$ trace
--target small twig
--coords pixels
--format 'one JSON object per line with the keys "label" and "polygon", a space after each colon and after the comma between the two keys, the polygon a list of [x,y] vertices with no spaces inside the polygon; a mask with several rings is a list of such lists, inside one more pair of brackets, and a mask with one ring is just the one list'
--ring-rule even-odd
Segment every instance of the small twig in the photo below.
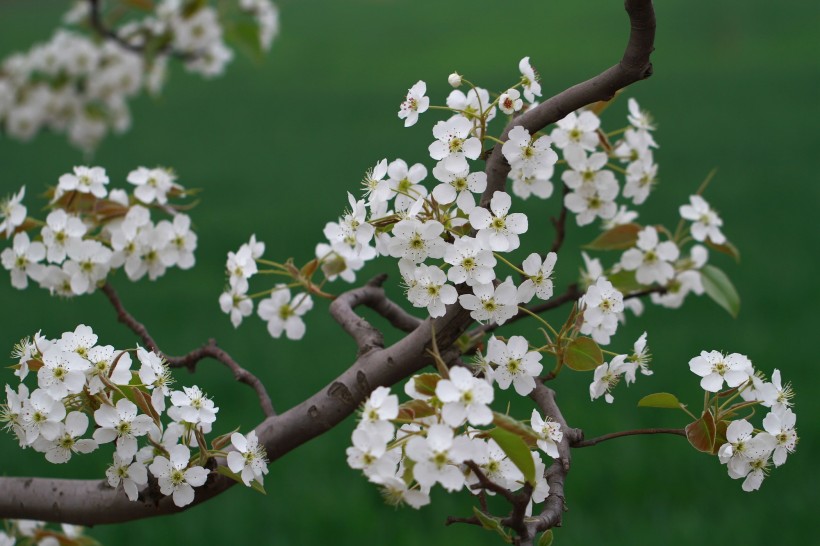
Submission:
{"label": "small twig", "polygon": [[109,283],[105,283],[101,289],[116,311],[118,320],[139,336],[148,349],[157,353],[173,368],[179,368],[184,367],[193,373],[198,362],[206,358],[211,358],[220,362],[229,368],[233,373],[236,380],[253,388],[259,399],[261,409],[267,418],[276,415],[270,398],[261,380],[253,374],[242,367],[225,351],[218,347],[215,340],[211,339],[201,347],[181,356],[171,356],[161,351],[143,323],[135,319],[124,307],[115,289]]}
{"label": "small twig", "polygon": [[498,494],[504,497],[511,505],[515,506],[517,500],[515,494],[489,479],[475,462],[471,461],[466,461],[465,464],[476,476],[479,481],[480,487]]}
{"label": "small twig", "polygon": [[560,249],[564,241],[566,232],[566,228],[567,208],[564,204],[564,199],[569,192],[569,188],[563,183],[562,200],[562,206],[560,214],[557,218],[553,217],[551,221],[555,228],[555,237],[551,248],[551,252],[558,252]]}
{"label": "small twig", "polygon": [[587,440],[579,439],[571,443],[571,447],[576,448],[580,448],[593,446],[605,441],[616,438],[637,435],[662,434],[680,435],[685,437],[686,433],[683,429],[661,428],[652,428],[648,429],[644,429],[630,430],[611,433]]}
{"label": "small twig", "polygon": [[479,521],[477,517],[473,516],[466,518],[460,517],[448,516],[445,522],[445,527],[455,523],[460,523],[479,526],[482,526],[481,522]]}

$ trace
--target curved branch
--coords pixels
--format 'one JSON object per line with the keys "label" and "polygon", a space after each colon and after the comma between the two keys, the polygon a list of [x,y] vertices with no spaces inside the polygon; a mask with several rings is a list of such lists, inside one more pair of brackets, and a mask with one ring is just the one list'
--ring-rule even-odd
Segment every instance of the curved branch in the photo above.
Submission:
{"label": "curved branch", "polygon": [[[652,75],[652,65],[650,61],[650,55],[654,48],[655,20],[653,5],[651,0],[625,0],[625,8],[630,18],[631,30],[627,47],[620,62],[594,77],[567,89],[512,120],[502,133],[500,141],[506,141],[511,130],[516,126],[522,126],[532,134],[562,119],[572,112],[595,102],[610,100],[618,90]],[[481,206],[487,206],[495,191],[503,191],[510,168],[501,151],[501,144],[496,144],[488,159],[486,167],[487,179],[487,187],[481,199]]]}
{"label": "curved branch", "polygon": [[406,332],[414,331],[422,321],[406,312],[388,298],[381,287],[387,276],[383,274],[376,277],[363,286],[346,292],[337,296],[330,306],[329,310],[331,315],[356,342],[359,349],[359,354],[365,353],[371,350],[384,347],[383,334],[366,320],[355,313],[354,309],[361,305],[367,306],[389,321],[396,328]]}
{"label": "curved branch", "polygon": [[117,313],[118,320],[139,336],[148,349],[155,352],[168,362],[169,366],[173,368],[186,367],[189,371],[194,372],[197,364],[200,360],[207,358],[213,358],[228,367],[233,373],[236,380],[253,388],[256,393],[265,417],[276,415],[273,405],[264,385],[259,378],[239,365],[227,352],[218,347],[215,340],[211,339],[201,347],[181,356],[171,356],[161,351],[145,326],[126,310],[116,291],[111,284],[105,283],[100,289],[107,297]]}

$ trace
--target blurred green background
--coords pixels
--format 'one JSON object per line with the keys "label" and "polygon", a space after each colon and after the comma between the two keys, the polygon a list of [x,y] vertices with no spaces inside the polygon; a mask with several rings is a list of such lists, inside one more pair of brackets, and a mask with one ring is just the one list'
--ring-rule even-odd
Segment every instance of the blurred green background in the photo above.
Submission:
{"label": "blurred green background", "polygon": [[[725,232],[742,252],[742,265],[715,254],[712,262],[729,272],[743,298],[737,321],[705,298],[689,300],[681,312],[652,308],[621,330],[612,347],[624,351],[647,328],[656,374],[615,390],[615,405],[588,402],[589,375],[562,376],[557,385],[566,418],[591,436],[628,428],[684,425],[683,414],[634,407],[638,399],[651,392],[672,391],[695,407],[702,395],[686,363],[703,348],[745,353],[763,370],[779,369],[796,387],[800,449],[753,494],[744,493],[715,458],[698,453],[677,437],[629,438],[574,452],[563,528],[556,530],[556,544],[794,544],[811,542],[817,518],[817,403],[818,253],[816,147],[820,141],[818,91],[820,84],[820,5],[814,1],[659,1],[654,77],[628,90],[657,118],[661,184],[641,211],[640,221],[675,223],[677,211],[713,167],[719,172],[705,196],[723,215]],[[426,151],[435,114],[424,114],[416,127],[405,130],[395,114],[407,88],[419,79],[427,81],[432,102],[441,104],[449,91],[445,77],[455,69],[486,88],[501,90],[517,77],[517,61],[527,54],[541,74],[545,97],[596,73],[619,59],[628,29],[621,2],[597,0],[566,2],[463,0],[282,0],[282,33],[263,63],[239,57],[223,78],[206,82],[176,67],[161,99],[134,102],[132,131],[104,142],[91,162],[106,167],[114,185],[125,186],[125,174],[141,164],[174,166],[185,186],[203,188],[202,203],[191,213],[201,242],[194,271],[173,270],[157,282],[130,283],[120,274],[113,281],[128,308],[149,327],[166,352],[182,353],[212,337],[265,381],[277,409],[285,410],[324,386],[355,358],[355,348],[319,305],[308,317],[308,334],[302,343],[270,339],[258,318],[235,330],[218,308],[225,256],[254,233],[268,244],[266,257],[309,259],[325,222],[338,217],[365,170],[383,157],[430,163]],[[344,463],[352,419],[271,465],[266,498],[238,486],[217,499],[176,516],[94,529],[91,533],[106,545],[252,542],[265,545],[342,544],[497,544],[495,536],[472,526],[443,527],[445,516],[470,514],[470,495],[435,494],[431,505],[419,511],[386,507],[375,489]],[[33,287],[22,293],[0,282],[0,353],[39,329],[54,337],[80,323],[90,324],[103,342],[125,347],[137,341],[115,319],[102,294],[62,302]],[[85,159],[60,136],[42,135],[29,144],[0,140],[0,196],[26,185],[29,211],[42,205],[33,197]],[[48,38],[67,2],[4,0],[0,6],[0,55]],[[178,382],[203,386],[220,407],[220,431],[254,426],[261,416],[252,397],[217,364],[204,362],[194,378],[181,371]],[[0,436],[0,472],[7,475],[101,477],[108,452],[58,468]],[[525,203],[533,226],[523,245],[545,248],[553,238],[548,221],[558,202]],[[559,288],[574,280],[580,259],[573,249],[598,233],[591,227],[572,229],[558,268]],[[604,115],[608,130],[623,126],[626,104],[623,100]],[[396,266],[385,262],[395,284]]]}

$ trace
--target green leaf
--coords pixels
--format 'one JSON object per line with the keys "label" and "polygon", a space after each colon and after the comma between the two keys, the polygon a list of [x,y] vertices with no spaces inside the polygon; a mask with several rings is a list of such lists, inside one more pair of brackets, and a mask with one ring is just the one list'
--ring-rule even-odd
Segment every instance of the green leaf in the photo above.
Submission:
{"label": "green leaf", "polygon": [[538,542],[538,546],[551,546],[554,538],[552,529],[548,529],[540,538]]}
{"label": "green leaf", "polygon": [[673,394],[662,392],[648,395],[642,398],[638,403],[638,407],[648,407],[661,408],[678,409],[682,406],[679,401]]}
{"label": "green leaf", "polygon": [[607,278],[613,285],[617,289],[625,295],[631,292],[640,291],[647,288],[636,280],[636,271],[621,270],[608,276]]}
{"label": "green leaf", "polygon": [[474,506],[473,509],[475,515],[481,524],[483,528],[497,532],[506,543],[512,543],[512,539],[508,533],[503,528],[501,524],[501,519],[497,517],[493,517],[486,514]]}
{"label": "green leaf", "polygon": [[[219,466],[217,469],[218,473],[227,477],[243,485],[244,483],[239,475],[233,472],[227,467],[223,466]],[[256,479],[251,482],[250,488],[266,496],[266,492],[262,484],[260,484]]]}
{"label": "green leaf", "polygon": [[494,439],[499,446],[522,473],[526,481],[534,487],[536,483],[535,476],[535,467],[531,453],[523,439],[519,436],[502,428],[494,428],[488,432],[489,436]]}
{"label": "green leaf", "polygon": [[710,248],[714,250],[728,255],[735,259],[736,263],[740,263],[740,254],[738,249],[730,242],[728,240],[722,244],[718,244],[714,243],[709,239],[706,240],[706,245]]}
{"label": "green leaf", "polygon": [[591,250],[623,250],[633,247],[637,241],[638,235],[642,228],[639,224],[630,223],[616,226],[600,235],[590,243],[584,247]]}
{"label": "green leaf", "polygon": [[259,28],[253,21],[238,21],[226,27],[227,40],[241,49],[253,60],[260,61],[264,58],[264,52],[261,45]]}
{"label": "green leaf", "polygon": [[535,446],[538,439],[537,435],[533,429],[527,425],[505,414],[493,412],[493,422],[496,426],[514,434],[522,439],[530,447]]}
{"label": "green leaf", "polygon": [[578,337],[570,342],[567,346],[564,352],[564,364],[570,368],[577,371],[591,371],[603,363],[603,355],[601,350],[597,343],[592,339],[588,337]]}
{"label": "green leaf", "polygon": [[711,413],[707,411],[702,414],[701,418],[685,427],[686,436],[692,446],[696,449],[702,452],[712,454],[715,446],[716,438],[716,425],[713,417]]}
{"label": "green leaf", "polygon": [[440,375],[431,373],[419,374],[413,378],[415,388],[418,393],[429,396],[435,396],[435,392],[436,386],[441,377]]}
{"label": "green leaf", "polygon": [[740,298],[735,288],[729,278],[722,270],[710,265],[705,265],[701,270],[701,274],[704,288],[708,296],[725,309],[734,317],[737,317],[740,307]]}

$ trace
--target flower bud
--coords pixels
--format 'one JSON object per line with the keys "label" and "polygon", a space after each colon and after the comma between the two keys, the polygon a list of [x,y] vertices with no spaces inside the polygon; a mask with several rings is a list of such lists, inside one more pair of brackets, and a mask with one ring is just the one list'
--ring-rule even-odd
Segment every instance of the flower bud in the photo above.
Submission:
{"label": "flower bud", "polygon": [[462,85],[462,76],[456,72],[451,73],[448,78],[448,82],[452,87],[456,88]]}

